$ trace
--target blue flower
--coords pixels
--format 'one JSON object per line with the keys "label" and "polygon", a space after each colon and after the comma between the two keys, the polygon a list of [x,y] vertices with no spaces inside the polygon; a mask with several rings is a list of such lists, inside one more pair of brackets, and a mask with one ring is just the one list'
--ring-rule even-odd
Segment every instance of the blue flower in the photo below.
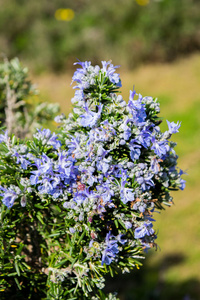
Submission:
{"label": "blue flower", "polygon": [[75,98],[81,102],[79,103],[84,102],[84,94],[83,90],[76,90],[75,93]]}
{"label": "blue flower", "polygon": [[25,159],[26,155],[21,155],[16,151],[15,150],[13,156],[17,158],[16,161],[17,164],[21,164],[21,168],[26,170],[29,165],[31,164],[30,161],[29,162],[26,158]]}
{"label": "blue flower", "polygon": [[38,187],[38,191],[42,194],[52,194],[53,188],[52,184],[51,183],[51,179],[47,178],[45,178],[43,179],[38,181],[39,184],[40,182],[40,185]]}
{"label": "blue flower", "polygon": [[39,129],[37,129],[37,133],[35,134],[34,135],[35,138],[42,141],[42,144],[45,145],[45,144],[48,145],[53,146],[54,149],[57,149],[61,147],[61,142],[57,140],[58,138],[58,137],[54,132],[53,135],[49,129],[43,129],[42,131]]}
{"label": "blue flower", "polygon": [[122,129],[124,131],[123,136],[124,140],[129,140],[129,139],[131,136],[131,128],[127,125],[131,120],[127,118],[128,119],[124,119],[126,120],[120,125],[120,129]]}
{"label": "blue flower", "polygon": [[120,233],[118,236],[116,236],[117,241],[121,243],[122,245],[126,243],[127,241],[127,240],[122,238],[124,235]]}
{"label": "blue flower", "polygon": [[139,212],[144,213],[147,207],[147,205],[142,201],[137,201],[137,203],[136,201],[132,207],[134,210],[139,210]]}
{"label": "blue flower", "polygon": [[3,204],[9,208],[11,208],[13,206],[14,202],[19,196],[21,192],[21,191],[18,186],[11,185],[11,186],[7,188],[2,188],[4,187],[0,186],[0,190],[1,190],[4,192],[0,194],[1,197],[3,197],[2,200]]}
{"label": "blue flower", "polygon": [[33,165],[35,165],[38,169],[39,170],[31,171],[32,174],[35,174],[36,177],[40,177],[38,176],[45,174],[49,175],[53,175],[53,160],[50,159],[46,154],[42,154],[42,155],[41,159],[37,159]]}
{"label": "blue flower", "polygon": [[184,179],[180,178],[178,184],[180,190],[184,190],[185,189],[186,181]]}
{"label": "blue flower", "polygon": [[146,173],[142,175],[137,177],[136,179],[139,184],[140,184],[142,191],[144,191],[149,190],[151,186],[154,186],[154,182],[153,182],[152,178],[154,175],[155,174],[151,174],[149,171],[148,173]]}
{"label": "blue flower", "polygon": [[110,161],[108,159],[104,158],[105,159],[100,159],[97,163],[97,167],[98,171],[102,171],[100,172],[105,173],[109,170],[109,165]]}
{"label": "blue flower", "polygon": [[65,115],[63,114],[59,115],[57,115],[54,119],[55,122],[58,123],[62,123],[65,118]]}
{"label": "blue flower", "polygon": [[133,189],[126,187],[124,186],[127,184],[127,180],[128,176],[124,173],[123,175],[122,173],[121,183],[120,194],[122,202],[125,204],[130,201],[134,201],[135,197],[135,193],[134,193]]}
{"label": "blue flower", "polygon": [[105,243],[106,248],[105,249],[103,252],[102,258],[102,262],[101,264],[102,266],[105,262],[106,265],[110,265],[111,263],[115,258],[118,252],[119,252],[118,247],[118,242],[115,238],[111,233],[111,231],[108,232],[106,236]]}
{"label": "blue flower", "polygon": [[154,174],[158,174],[158,173],[160,170],[160,166],[159,162],[163,162],[162,161],[161,159],[156,159],[156,157],[153,157],[151,160],[151,166],[150,164],[151,168],[151,169]]}
{"label": "blue flower", "polygon": [[81,164],[79,167],[79,171],[81,174],[81,181],[86,182],[89,186],[93,186],[94,182],[97,182],[97,180],[96,176],[93,176],[93,174],[95,170],[95,168],[91,166],[86,167],[88,168],[82,166]]}
{"label": "blue flower", "polygon": [[146,104],[142,103],[142,97],[140,94],[138,100],[135,100],[133,99],[136,94],[135,91],[130,91],[129,101],[127,106],[129,110],[133,117],[133,121],[136,126],[144,126],[146,121],[146,116],[147,118],[145,105]]}
{"label": "blue flower", "polygon": [[160,157],[164,156],[167,153],[168,149],[168,145],[166,140],[162,141],[160,141],[156,140],[155,136],[153,136],[151,140],[152,144],[151,149],[155,151],[153,152]]}
{"label": "blue flower", "polygon": [[95,198],[94,192],[93,191],[89,191],[89,189],[79,190],[77,188],[77,192],[74,193],[74,195],[73,200],[79,205],[83,203],[85,199],[86,201],[87,197],[90,201],[90,199]]}
{"label": "blue flower", "polygon": [[91,62],[90,61],[87,61],[83,62],[77,62],[73,64],[76,65],[78,64],[81,65],[82,69],[80,68],[79,68],[75,71],[73,76],[72,78],[72,82],[76,81],[79,84],[73,88],[81,88],[83,89],[88,87],[89,85],[90,84],[86,81],[85,80],[86,86],[81,86],[82,83],[83,85],[83,78],[85,74],[86,74],[88,69],[91,65]]}
{"label": "blue flower", "polygon": [[128,229],[132,228],[132,223],[128,221],[124,221],[124,222],[126,229]]}
{"label": "blue flower", "polygon": [[70,134],[69,138],[70,136],[70,140],[71,141],[67,142],[67,146],[69,150],[68,154],[73,156],[74,155],[76,159],[77,159],[81,158],[84,153],[84,151],[81,147],[80,142],[80,137],[78,135],[72,136]]}
{"label": "blue flower", "polygon": [[144,127],[142,129],[133,141],[137,142],[137,143],[142,145],[143,147],[147,149],[150,145],[151,139],[151,133],[148,128]]}
{"label": "blue flower", "polygon": [[71,227],[70,226],[69,230],[71,234],[74,234],[76,231],[76,229]]}
{"label": "blue flower", "polygon": [[130,141],[129,148],[131,150],[130,152],[130,156],[133,161],[137,160],[138,159],[139,159],[141,152],[141,145],[136,144],[135,142],[136,140],[134,139]]}
{"label": "blue flower", "polygon": [[112,205],[110,206],[109,204],[111,203],[111,199],[114,195],[114,191],[111,188],[107,182],[103,183],[102,185],[98,186],[97,187],[98,194],[100,198],[103,202],[103,204],[108,204],[108,206],[111,207]]}
{"label": "blue flower", "polygon": [[100,144],[97,151],[97,156],[102,157],[100,158],[104,158],[109,152],[110,151],[105,150],[101,144]]}
{"label": "blue flower", "polygon": [[89,110],[87,105],[85,105],[86,114],[85,112],[84,114],[79,117],[81,117],[80,124],[84,127],[88,127],[86,126],[92,127],[96,124],[101,115],[101,113],[103,105],[102,104],[98,106],[98,112],[96,113],[92,111]]}
{"label": "blue flower", "polygon": [[115,66],[109,62],[103,61],[102,62],[102,66],[103,66],[102,70],[108,77],[111,82],[115,84],[119,87],[121,87],[121,81],[119,75],[120,74],[115,73],[115,69],[119,67],[117,66]]}
{"label": "blue flower", "polygon": [[5,134],[0,134],[0,143],[4,142],[5,143],[9,141],[8,130],[7,130],[3,133]]}
{"label": "blue flower", "polygon": [[146,223],[145,221],[143,224],[135,229],[134,236],[136,239],[140,239],[145,237],[146,236],[150,236],[154,234],[153,224],[150,222]]}
{"label": "blue flower", "polygon": [[179,132],[178,129],[179,129],[181,125],[182,124],[178,122],[175,124],[174,122],[170,122],[167,120],[168,127],[169,129],[169,133],[171,134]]}

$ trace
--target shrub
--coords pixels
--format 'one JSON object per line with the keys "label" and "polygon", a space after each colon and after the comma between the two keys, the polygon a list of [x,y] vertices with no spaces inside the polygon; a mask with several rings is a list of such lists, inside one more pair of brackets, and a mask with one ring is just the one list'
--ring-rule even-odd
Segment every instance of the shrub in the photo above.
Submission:
{"label": "shrub", "polygon": [[22,66],[17,58],[15,58],[9,61],[6,58],[0,65],[0,121],[3,125],[7,127],[9,134],[14,133],[17,137],[23,138],[29,135],[34,132],[36,128],[49,121],[59,112],[59,105],[51,103],[43,102],[38,96],[39,92],[29,79],[28,76],[28,69]]}
{"label": "shrub", "polygon": [[146,250],[156,246],[156,233],[153,227],[153,211],[164,209],[164,205],[170,206],[172,202],[171,190],[184,189],[185,182],[181,177],[183,172],[177,168],[177,156],[174,150],[175,144],[170,139],[172,134],[177,132],[181,124],[167,121],[169,130],[163,133],[160,131],[159,102],[151,97],[144,97],[131,90],[128,105],[119,93],[121,81],[112,64],[102,61],[102,69],[98,66],[93,67],[90,62],[80,62],[81,67],[74,73],[73,81],[77,83],[75,95],[72,101],[74,105],[73,111],[67,118],[63,115],[56,117],[56,121],[61,124],[56,133],[51,133],[49,129],[37,130],[32,139],[24,141],[11,137],[5,132],[0,135],[1,156],[0,161],[1,187],[1,231],[0,266],[2,299],[8,299],[22,299],[116,299],[115,295],[105,295],[102,290],[105,283],[105,275],[109,272],[112,276],[119,271],[128,272],[133,268],[140,266]]}

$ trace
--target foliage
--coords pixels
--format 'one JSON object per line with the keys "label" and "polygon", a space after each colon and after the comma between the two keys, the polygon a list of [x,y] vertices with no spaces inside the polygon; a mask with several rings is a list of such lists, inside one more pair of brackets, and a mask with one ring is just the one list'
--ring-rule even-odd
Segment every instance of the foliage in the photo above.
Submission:
{"label": "foliage", "polygon": [[83,67],[74,72],[73,81],[77,83],[75,96],[72,100],[74,107],[72,114],[67,118],[63,115],[56,117],[56,121],[61,123],[57,133],[51,133],[49,129],[39,130],[33,135],[33,139],[24,141],[8,136],[7,131],[0,135],[1,156],[0,161],[1,187],[1,246],[0,267],[2,299],[11,298],[14,290],[15,299],[93,299],[116,299],[115,295],[105,295],[102,290],[104,286],[105,275],[109,273],[113,276],[120,271],[124,273],[141,265],[141,260],[144,256],[144,251],[156,246],[156,233],[153,228],[153,212],[172,204],[171,190],[184,189],[185,182],[180,176],[184,173],[177,168],[177,156],[174,150],[175,144],[169,140],[172,134],[177,132],[181,124],[167,121],[169,129],[162,134],[159,127],[161,120],[157,115],[159,111],[159,102],[151,97],[144,97],[131,90],[128,105],[118,93],[121,86],[121,81],[113,65],[104,61],[101,68],[97,66],[93,67],[90,62],[78,63]]}
{"label": "foliage", "polygon": [[[83,59],[91,58],[94,63],[100,62],[103,57],[115,61],[120,61],[121,65],[131,68],[142,62],[151,61],[170,61],[181,55],[200,50],[199,27],[199,18],[200,2],[195,0],[182,0],[176,1],[172,0],[150,1],[148,5],[144,6],[139,6],[136,1],[122,0],[99,1],[98,4],[94,1],[90,0],[78,0],[74,1],[60,0],[50,2],[45,0],[39,2],[32,0],[27,1],[21,0],[0,0],[1,7],[0,16],[0,32],[1,50],[8,55],[8,57],[18,56],[29,63],[37,72],[48,68],[56,70],[61,70],[67,67],[71,68],[72,61],[78,58]],[[55,11],[60,8],[69,8],[74,11],[75,17],[69,22],[60,21],[55,18]]]}
{"label": "foliage", "polygon": [[39,127],[46,122],[51,120],[59,110],[59,105],[57,104],[46,103],[41,101],[38,96],[38,91],[32,83],[28,78],[28,69],[22,66],[17,58],[15,58],[10,61],[6,59],[0,65],[0,121],[2,125],[6,126],[9,133],[13,133],[17,136],[23,138],[32,132],[33,133],[37,127]]}

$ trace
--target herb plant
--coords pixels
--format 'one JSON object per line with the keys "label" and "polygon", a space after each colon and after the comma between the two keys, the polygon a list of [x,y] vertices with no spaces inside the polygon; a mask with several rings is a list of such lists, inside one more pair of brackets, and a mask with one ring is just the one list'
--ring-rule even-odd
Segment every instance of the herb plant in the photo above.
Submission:
{"label": "herb plant", "polygon": [[72,112],[67,118],[62,114],[55,119],[60,125],[54,134],[49,129],[37,130],[32,139],[23,140],[17,139],[14,135],[10,137],[6,130],[0,134],[0,184],[1,196],[0,217],[0,265],[1,299],[77,299],[117,299],[115,295],[105,295],[103,291],[105,280],[105,275],[109,273],[113,276],[120,271],[127,272],[142,265],[141,260],[149,248],[156,247],[156,235],[153,216],[154,212],[163,209],[165,205],[170,206],[173,202],[171,190],[184,189],[185,181],[180,177],[184,172],[177,167],[177,156],[174,149],[176,144],[170,140],[172,134],[177,132],[181,124],[167,121],[169,129],[163,134],[159,127],[161,120],[158,116],[160,103],[151,97],[144,97],[132,90],[127,104],[119,92],[121,81],[115,67],[109,62],[102,61],[102,67],[92,66],[90,62],[79,62],[80,67],[74,72],[73,80],[76,84],[75,96],[72,100],[74,107]]}

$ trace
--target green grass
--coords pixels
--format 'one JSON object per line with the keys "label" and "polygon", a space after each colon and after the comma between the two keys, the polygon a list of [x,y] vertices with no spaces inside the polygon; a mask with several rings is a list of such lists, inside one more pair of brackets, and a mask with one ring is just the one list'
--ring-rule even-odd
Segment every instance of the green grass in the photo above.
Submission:
{"label": "green grass", "polygon": [[[200,194],[199,187],[200,165],[200,89],[199,85],[200,79],[200,54],[176,62],[172,64],[154,65],[149,65],[141,67],[135,71],[129,72],[122,70],[121,75],[123,88],[122,89],[122,94],[125,100],[129,98],[129,91],[135,83],[135,90],[145,96],[147,95],[159,98],[161,105],[161,112],[160,116],[164,118],[162,128],[167,129],[166,118],[170,121],[181,121],[182,125],[178,133],[171,138],[178,143],[176,151],[179,156],[179,167],[186,170],[188,175],[183,178],[187,181],[186,190],[173,193],[175,205],[159,214],[155,214],[156,223],[155,228],[159,229],[157,242],[161,250],[155,251],[151,251],[144,263],[144,267],[135,271],[123,280],[121,277],[115,280],[115,288],[117,287],[123,300],[162,299],[162,300],[177,299],[182,300],[184,296],[188,295],[193,299],[200,299]],[[60,102],[62,112],[69,113],[71,109],[71,105],[70,100],[74,92],[70,86],[72,74],[64,74],[59,76],[46,74],[48,75],[33,79],[38,82],[43,95],[48,99],[55,102]]]}

